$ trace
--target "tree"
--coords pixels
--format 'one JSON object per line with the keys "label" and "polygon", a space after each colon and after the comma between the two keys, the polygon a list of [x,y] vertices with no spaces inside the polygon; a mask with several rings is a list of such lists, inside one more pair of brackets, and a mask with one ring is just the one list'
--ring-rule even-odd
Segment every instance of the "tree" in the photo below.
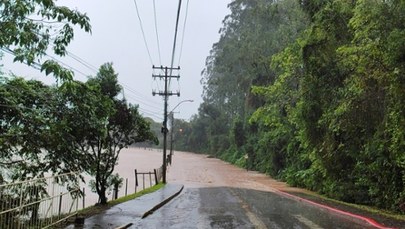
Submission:
{"label": "tree", "polygon": [[[23,177],[28,178],[42,177],[46,172],[61,173],[75,171],[80,172],[84,171],[95,177],[95,186],[101,203],[105,204],[107,200],[105,192],[109,188],[112,174],[116,165],[120,151],[134,143],[149,140],[153,142],[157,141],[150,129],[150,124],[139,114],[137,106],[128,105],[126,101],[117,98],[121,88],[118,83],[116,74],[113,69],[111,64],[106,64],[101,67],[98,76],[90,79],[85,83],[74,81],[65,82],[58,88],[47,86],[37,81],[26,81],[22,78],[4,79],[0,86],[0,143],[1,167],[7,168],[7,177],[1,176],[9,181]],[[115,85],[110,85],[111,81]]]}
{"label": "tree", "polygon": [[[213,47],[203,72],[204,101],[200,106],[199,113],[191,122],[190,144],[228,161],[267,173],[287,181],[291,185],[301,186],[344,201],[372,205],[402,212],[405,205],[405,114],[405,44],[403,40],[405,33],[405,2],[396,0],[382,1],[307,0],[289,1],[234,0],[230,5],[231,14],[225,17],[220,39]],[[240,159],[246,153],[250,157],[246,166]]]}
{"label": "tree", "polygon": [[281,151],[283,156],[281,174],[290,184],[303,186],[342,200],[398,210],[404,202],[404,178],[403,155],[404,145],[402,139],[404,135],[403,116],[400,111],[404,109],[404,86],[402,74],[404,67],[404,49],[399,37],[403,36],[404,24],[402,13],[405,5],[400,1],[314,1],[304,1],[304,7],[311,16],[311,25],[294,44],[273,57],[273,69],[277,69],[275,83],[267,87],[257,87],[253,90],[267,99],[265,105],[257,110],[251,120],[260,126],[267,127],[266,135],[262,139],[263,145],[268,148],[273,148],[275,152],[266,157],[265,166],[271,164],[270,169],[275,168],[279,161],[271,158]]}
{"label": "tree", "polygon": [[357,146],[361,146],[355,155],[357,160],[352,172],[355,178],[353,189],[363,191],[357,195],[352,197],[355,201],[370,204],[372,203],[380,207],[389,208],[396,210],[405,203],[405,175],[404,156],[405,143],[401,140],[405,135],[405,119],[402,111],[405,107],[404,99],[405,85],[403,78],[403,73],[405,69],[405,47],[401,38],[405,33],[403,13],[405,9],[404,1],[357,1],[349,25],[354,34],[352,42],[339,48],[341,68],[346,71],[342,72],[347,76],[344,89],[341,93],[342,102],[333,114],[333,129],[342,136],[349,139],[342,148],[349,152]]}
{"label": "tree", "polygon": [[[54,136],[50,128],[49,128],[54,119],[52,117],[55,98],[55,88],[44,85],[42,82],[31,80],[27,81],[22,78],[16,77],[4,78],[0,75],[0,183],[1,185],[18,180],[39,178],[43,178],[45,174],[51,171],[55,171],[66,170],[65,164],[55,155],[56,161],[51,161],[49,143],[53,141]],[[18,203],[22,200],[28,202],[35,202],[41,199],[48,197],[46,186],[46,182],[40,183],[36,182],[25,186],[0,190],[0,205],[3,207],[19,207]],[[3,220],[10,222],[24,218],[34,221],[39,217],[39,202],[25,211],[11,212]],[[13,190],[20,187],[25,190]],[[64,183],[69,187],[71,183]],[[16,195],[16,193],[23,193],[23,195]],[[58,182],[63,183],[64,181],[59,180]]]}
{"label": "tree", "polygon": [[[259,107],[264,104],[265,100],[260,94],[252,93],[251,86],[265,86],[273,84],[277,77],[275,69],[271,67],[272,56],[281,51],[295,40],[307,26],[309,20],[296,0],[273,1],[253,0],[255,1],[235,0],[229,6],[231,14],[226,16],[223,22],[223,27],[220,31],[221,36],[218,42],[214,44],[206,63],[206,67],[203,72],[202,84],[204,85],[204,103],[200,106],[199,119],[210,119],[204,122],[208,125],[205,128],[207,141],[206,145],[210,145],[209,153],[219,155],[226,151],[230,158],[238,159],[249,153],[253,159],[261,160],[269,154],[278,153],[268,147],[263,145],[262,149],[263,157],[256,157],[252,155],[254,151],[242,152],[251,148],[241,146],[252,141],[248,138],[256,139],[261,129],[251,128],[248,122],[250,115]],[[249,134],[241,135],[242,130],[253,130]],[[201,131],[201,128],[192,128],[193,131]],[[233,129],[235,123],[237,128]]]}
{"label": "tree", "polygon": [[95,186],[100,198],[100,204],[106,204],[105,193],[105,188],[109,187],[108,179],[111,175],[118,160],[119,154],[122,148],[125,148],[137,142],[143,142],[147,140],[155,141],[155,138],[150,130],[150,124],[145,121],[140,115],[136,106],[127,105],[125,100],[121,101],[115,101],[115,113],[109,117],[109,122],[106,128],[106,135],[104,139],[100,139],[97,145],[97,152],[93,150],[92,156],[90,159],[92,162],[92,167],[90,171],[90,175],[95,175]]}
{"label": "tree", "polygon": [[[51,49],[57,55],[62,56],[66,55],[66,48],[72,40],[74,36],[73,26],[78,25],[87,32],[90,32],[91,28],[88,17],[84,14],[66,7],[56,5],[54,0],[27,0],[23,1],[0,1],[0,48],[14,54],[15,56],[14,61],[24,62],[29,65],[33,65],[46,55],[46,52]],[[46,60],[40,67],[47,75],[51,73],[57,78],[63,80],[70,80],[74,77],[72,72],[62,67],[56,62],[52,60]]]}
{"label": "tree", "polygon": [[52,109],[54,94],[54,89],[45,85],[41,82],[32,80],[28,81],[17,77],[10,78],[12,79],[1,78],[0,89],[0,143],[0,156],[2,159],[0,163],[0,167],[9,168],[13,169],[7,169],[12,179],[25,178],[41,176],[55,163],[50,163],[44,153],[44,149],[47,149],[47,143],[51,136],[50,130],[48,126],[52,119]]}
{"label": "tree", "polygon": [[[54,109],[60,98],[56,88],[46,86],[36,81],[26,81],[17,77],[11,80],[1,77],[2,106],[1,110],[2,146],[2,161],[8,165],[14,164],[14,178],[19,174],[25,178],[28,173],[34,176],[39,176],[48,169],[52,171],[63,171],[70,170],[62,165],[58,166],[57,155],[43,153],[51,148],[56,149],[51,132],[52,128],[55,124],[53,114],[58,113]],[[52,50],[54,54],[61,56],[66,55],[66,48],[73,38],[73,26],[79,26],[87,32],[91,29],[88,17],[84,14],[66,7],[57,5],[51,0],[27,0],[23,1],[0,1],[0,50],[11,53],[15,56],[14,61],[23,62],[31,66],[38,67],[48,75],[52,73],[56,78],[64,81],[73,79],[73,72],[62,67],[55,61],[47,60],[42,63],[42,58],[46,56],[47,51]],[[42,66],[37,66],[38,61]]]}
{"label": "tree", "polygon": [[139,114],[137,106],[128,105],[126,101],[116,98],[120,91],[120,87],[117,80],[117,74],[113,71],[112,64],[108,63],[101,67],[96,77],[88,80],[88,82],[78,84],[70,95],[68,106],[68,112],[62,120],[67,123],[75,123],[70,128],[67,135],[71,136],[72,142],[68,144],[76,146],[74,150],[80,152],[81,163],[85,171],[95,178],[94,185],[101,204],[107,204],[106,191],[110,187],[109,179],[113,172],[121,150],[135,143],[149,140],[157,143],[156,137],[152,133],[150,129],[150,124]]}

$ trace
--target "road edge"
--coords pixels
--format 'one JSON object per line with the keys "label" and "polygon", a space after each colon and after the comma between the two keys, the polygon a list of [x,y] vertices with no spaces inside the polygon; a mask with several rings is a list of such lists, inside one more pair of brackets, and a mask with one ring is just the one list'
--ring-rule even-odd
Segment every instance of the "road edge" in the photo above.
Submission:
{"label": "road edge", "polygon": [[180,190],[175,193],[166,199],[159,203],[149,210],[144,213],[141,218],[143,219],[152,214],[153,214],[153,212],[157,210],[166,204],[181,193],[184,188],[184,184],[183,186],[182,184]]}
{"label": "road edge", "polygon": [[373,219],[363,216],[338,209],[333,207],[318,203],[314,201],[303,198],[277,189],[276,192],[286,197],[297,200],[298,201],[305,202],[309,204],[314,205],[333,212],[351,217],[365,222],[376,228],[381,229],[397,229],[392,227],[387,227],[379,223]]}

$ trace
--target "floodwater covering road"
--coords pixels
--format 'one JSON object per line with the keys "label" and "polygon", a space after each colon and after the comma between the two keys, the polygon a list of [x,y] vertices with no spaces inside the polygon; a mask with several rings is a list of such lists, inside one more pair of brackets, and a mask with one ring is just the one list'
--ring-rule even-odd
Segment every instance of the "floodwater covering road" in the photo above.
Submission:
{"label": "floodwater covering road", "polygon": [[207,156],[180,152],[176,152],[173,159],[173,163],[168,170],[168,182],[184,184],[185,188],[183,193],[145,219],[139,221],[130,228],[316,228],[376,228],[364,221],[328,210],[284,195],[277,190],[292,192],[297,189],[289,187],[266,176],[255,172],[247,171],[213,158],[207,158]]}

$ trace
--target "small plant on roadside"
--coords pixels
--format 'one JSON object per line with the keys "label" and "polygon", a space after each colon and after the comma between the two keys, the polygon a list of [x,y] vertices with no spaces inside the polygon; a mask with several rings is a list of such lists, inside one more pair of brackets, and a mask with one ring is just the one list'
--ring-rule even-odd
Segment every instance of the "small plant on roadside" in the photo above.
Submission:
{"label": "small plant on roadside", "polygon": [[[106,191],[109,196],[113,192],[114,188],[119,189],[123,186],[123,181],[125,180],[121,177],[120,177],[118,173],[117,173],[108,177],[106,185],[107,188]],[[95,180],[90,180],[89,185],[91,189],[92,192],[97,193]],[[100,203],[100,200],[99,201]]]}

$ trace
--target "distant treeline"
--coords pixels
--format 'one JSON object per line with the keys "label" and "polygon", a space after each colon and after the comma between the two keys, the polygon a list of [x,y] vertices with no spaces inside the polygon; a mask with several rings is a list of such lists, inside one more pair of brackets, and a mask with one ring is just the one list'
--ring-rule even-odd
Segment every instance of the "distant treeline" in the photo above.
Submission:
{"label": "distant treeline", "polygon": [[334,0],[285,0],[279,1],[257,0],[235,0],[229,6],[231,13],[224,19],[219,41],[214,44],[203,71],[204,100],[197,115],[189,122],[177,121],[174,129],[176,149],[207,153],[247,168],[267,173],[292,185],[310,189],[344,201],[364,204],[405,212],[405,2],[397,0],[354,1]]}

